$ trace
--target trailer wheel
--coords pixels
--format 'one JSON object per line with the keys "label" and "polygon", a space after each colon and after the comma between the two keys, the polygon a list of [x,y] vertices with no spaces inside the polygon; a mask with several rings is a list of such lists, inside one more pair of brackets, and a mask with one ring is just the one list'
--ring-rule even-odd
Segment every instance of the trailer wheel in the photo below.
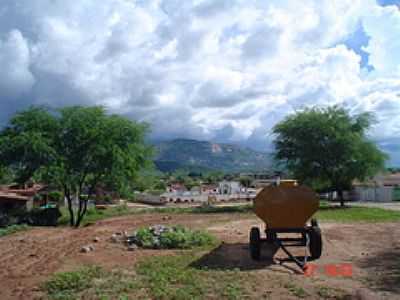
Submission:
{"label": "trailer wheel", "polygon": [[260,259],[261,249],[261,242],[260,231],[258,227],[252,227],[250,233],[250,252],[251,258],[255,260],[259,260]]}
{"label": "trailer wheel", "polygon": [[317,226],[312,226],[310,231],[309,232],[309,239],[310,237],[309,245],[309,249],[311,256],[312,259],[317,259],[321,257],[322,251],[322,242],[321,231],[319,227]]}

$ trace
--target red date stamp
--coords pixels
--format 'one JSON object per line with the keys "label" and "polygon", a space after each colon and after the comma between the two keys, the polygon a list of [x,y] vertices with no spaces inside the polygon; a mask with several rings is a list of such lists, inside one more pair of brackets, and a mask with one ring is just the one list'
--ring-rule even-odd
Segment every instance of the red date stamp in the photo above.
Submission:
{"label": "red date stamp", "polygon": [[312,263],[308,263],[304,271],[305,276],[313,276],[319,273],[320,274],[321,273],[327,276],[334,277],[350,277],[353,275],[352,264],[346,263],[339,264],[335,264],[317,265]]}

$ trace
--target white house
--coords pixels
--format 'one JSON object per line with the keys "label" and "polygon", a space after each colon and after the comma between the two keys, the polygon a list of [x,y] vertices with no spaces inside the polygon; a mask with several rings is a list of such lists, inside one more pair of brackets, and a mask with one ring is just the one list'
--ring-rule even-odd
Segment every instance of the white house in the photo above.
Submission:
{"label": "white house", "polygon": [[241,187],[240,182],[234,181],[228,181],[224,180],[220,182],[219,181],[218,191],[219,189],[219,194],[228,195],[233,194],[237,194],[241,192]]}

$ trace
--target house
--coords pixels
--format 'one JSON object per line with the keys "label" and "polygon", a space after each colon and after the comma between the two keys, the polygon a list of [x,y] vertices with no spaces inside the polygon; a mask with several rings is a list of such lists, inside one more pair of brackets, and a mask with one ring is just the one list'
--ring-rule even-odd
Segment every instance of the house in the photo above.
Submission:
{"label": "house", "polygon": [[175,183],[168,186],[168,192],[173,193],[182,193],[188,190],[186,188],[183,184],[179,183]]}
{"label": "house", "polygon": [[234,181],[230,181],[224,180],[220,182],[218,187],[219,191],[219,194],[228,195],[233,194],[237,194],[241,192],[241,186],[240,182]]}
{"label": "house", "polygon": [[379,174],[372,178],[364,182],[354,181],[353,186],[352,199],[356,201],[370,201],[381,202],[400,201],[400,173],[395,173],[393,174]]}
{"label": "house", "polygon": [[2,186],[0,188],[0,211],[5,212],[12,210],[21,209],[31,210],[32,208],[47,204],[48,197],[47,192],[47,186],[39,184],[34,184],[30,185],[21,187],[16,185]]}
{"label": "house", "polygon": [[217,194],[218,192],[218,186],[213,184],[203,184],[201,187],[201,193],[206,194]]}

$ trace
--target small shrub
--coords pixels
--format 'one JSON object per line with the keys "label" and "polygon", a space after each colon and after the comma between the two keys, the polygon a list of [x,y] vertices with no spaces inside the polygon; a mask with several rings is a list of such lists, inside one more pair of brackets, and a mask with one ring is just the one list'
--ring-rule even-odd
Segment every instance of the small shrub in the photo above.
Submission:
{"label": "small shrub", "polygon": [[51,201],[58,203],[62,203],[63,197],[63,193],[59,191],[51,191],[53,192],[49,192],[48,196]]}
{"label": "small shrub", "polygon": [[197,247],[201,247],[213,244],[216,239],[208,233],[203,231],[194,231],[181,226],[176,226],[170,228],[166,227],[162,227],[162,229],[158,231],[158,230],[151,227],[147,228],[142,228],[137,231],[135,235],[135,240],[138,246],[145,248],[152,248],[175,249],[187,249]]}
{"label": "small shrub", "polygon": [[138,245],[144,248],[154,248],[155,240],[154,242],[154,237],[150,230],[147,228],[140,228],[136,233],[136,238],[138,242]]}
{"label": "small shrub", "polygon": [[112,204],[113,202],[113,200],[111,196],[109,195],[105,195],[103,198],[104,203],[108,204]]}

